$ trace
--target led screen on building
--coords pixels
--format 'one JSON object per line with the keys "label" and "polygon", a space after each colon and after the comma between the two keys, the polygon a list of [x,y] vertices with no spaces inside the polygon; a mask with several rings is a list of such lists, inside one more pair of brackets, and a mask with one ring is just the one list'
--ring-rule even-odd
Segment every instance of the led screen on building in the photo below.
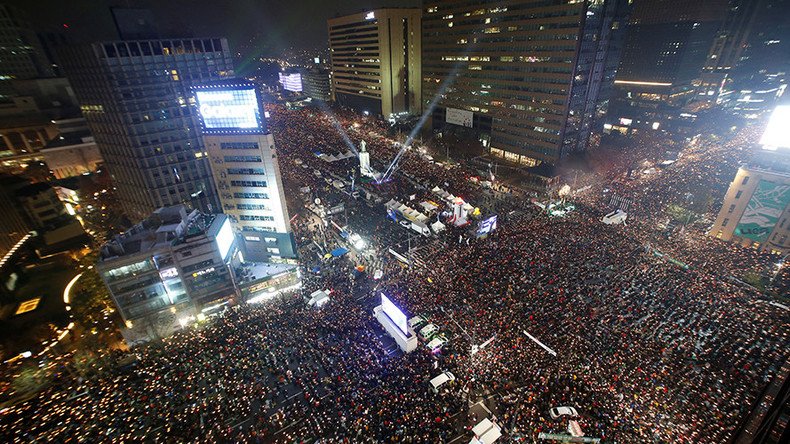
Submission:
{"label": "led screen on building", "polygon": [[408,335],[408,329],[407,318],[405,314],[388,298],[382,293],[381,296],[381,302],[382,310],[405,335]]}
{"label": "led screen on building", "polygon": [[790,185],[783,185],[763,180],[759,182],[735,230],[735,235],[762,243],[767,239],[790,200]]}
{"label": "led screen on building", "polygon": [[222,226],[216,236],[215,241],[219,252],[222,258],[222,260],[226,260],[227,256],[230,251],[234,241],[234,235],[231,226],[230,219],[225,219]]}
{"label": "led screen on building", "polygon": [[767,125],[766,129],[759,143],[766,149],[775,150],[779,148],[790,148],[790,105],[777,106],[772,114]]}
{"label": "led screen on building", "polygon": [[286,74],[281,72],[279,75],[279,80],[285,90],[295,92],[302,92],[303,88],[302,83],[302,78],[300,73],[290,73]]}
{"label": "led screen on building", "polygon": [[203,130],[207,134],[248,133],[258,133],[264,131],[264,121],[262,117],[261,108],[256,91],[253,85],[238,87],[221,87],[217,86],[197,87],[195,93]]}
{"label": "led screen on building", "polygon": [[473,128],[473,113],[470,111],[460,109],[450,108],[446,108],[446,122],[452,124]]}

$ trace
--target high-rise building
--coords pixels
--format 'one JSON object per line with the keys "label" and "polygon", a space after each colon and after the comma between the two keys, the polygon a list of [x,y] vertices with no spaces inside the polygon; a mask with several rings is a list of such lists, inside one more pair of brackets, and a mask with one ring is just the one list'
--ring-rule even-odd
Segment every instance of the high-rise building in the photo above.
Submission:
{"label": "high-rise building", "polygon": [[693,82],[698,79],[727,11],[728,0],[642,0],[634,3],[615,83],[615,88],[608,112],[607,123],[614,125],[616,130],[626,132],[634,127],[663,128],[665,123],[673,118],[677,110],[694,98],[695,89]]}
{"label": "high-rise building", "polygon": [[229,216],[235,231],[243,240],[243,249],[245,257],[252,260],[261,261],[296,258],[296,250],[291,230],[273,135],[268,131],[258,88],[255,83],[239,79],[225,81],[196,86],[194,90],[201,119],[201,127],[207,153],[223,212]]}
{"label": "high-rise building", "polygon": [[313,100],[324,102],[329,102],[331,99],[331,85],[330,87],[331,74],[330,70],[326,68],[316,66],[305,69],[302,73],[302,77],[304,93],[305,95]]}
{"label": "high-rise building", "polygon": [[387,118],[391,115],[406,114],[419,114],[421,110],[421,70],[420,66],[421,44],[421,11],[415,8],[387,9],[376,10],[334,18],[328,21],[332,76],[332,97],[338,104],[352,108],[358,111]]}
{"label": "high-rise building", "polygon": [[0,101],[6,101],[14,95],[14,89],[10,81],[16,79],[28,79],[44,77],[52,77],[54,73],[51,64],[46,58],[37,35],[25,15],[20,11],[10,6],[0,4]]}
{"label": "high-rise building", "polygon": [[629,4],[627,0],[585,1],[545,1],[541,0],[493,1],[448,0],[424,2],[423,29],[423,104],[431,113],[433,129],[466,137],[475,137],[497,157],[532,167],[545,163],[550,166],[572,153],[585,150],[600,101],[600,94],[613,79],[620,39],[625,28]]}
{"label": "high-rise building", "polygon": [[[28,181],[20,177],[9,175],[0,175],[0,204],[4,210],[0,218],[0,258],[4,258],[15,245],[21,240],[27,236],[31,229],[30,223],[22,216],[21,210],[15,199],[15,194],[17,190],[29,184]],[[0,266],[1,268],[7,261],[3,260]]]}
{"label": "high-rise building", "polygon": [[790,139],[787,135],[787,128],[790,123],[790,104],[777,107],[770,119],[765,133],[760,141],[762,146],[748,164],[739,169],[725,196],[721,210],[710,232],[715,237],[765,251],[784,255],[790,253]]}
{"label": "high-rise building", "polygon": [[193,105],[192,85],[232,76],[233,68],[231,54],[226,40],[219,38],[111,41],[71,48],[64,53],[63,62],[66,73],[81,104],[81,108],[114,182],[120,202],[129,217],[140,221],[159,207],[182,204],[208,212],[219,212],[219,206]]}

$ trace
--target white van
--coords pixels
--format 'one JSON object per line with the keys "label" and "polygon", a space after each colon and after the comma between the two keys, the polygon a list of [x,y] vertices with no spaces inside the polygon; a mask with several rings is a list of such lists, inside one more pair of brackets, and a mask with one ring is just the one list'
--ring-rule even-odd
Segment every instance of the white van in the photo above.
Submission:
{"label": "white van", "polygon": [[441,350],[444,345],[448,342],[446,338],[442,335],[436,334],[432,339],[426,346],[431,352],[436,352],[437,350]]}
{"label": "white van", "polygon": [[430,380],[430,388],[434,393],[438,393],[439,389],[446,383],[455,381],[455,376],[450,372],[444,372]]}
{"label": "white van", "polygon": [[419,335],[423,338],[422,339],[427,341],[431,339],[439,330],[439,328],[434,324],[428,324],[419,331]]}
{"label": "white van", "polygon": [[418,315],[413,317],[408,320],[408,324],[412,329],[416,329],[419,325],[423,324],[427,321],[421,316]]}

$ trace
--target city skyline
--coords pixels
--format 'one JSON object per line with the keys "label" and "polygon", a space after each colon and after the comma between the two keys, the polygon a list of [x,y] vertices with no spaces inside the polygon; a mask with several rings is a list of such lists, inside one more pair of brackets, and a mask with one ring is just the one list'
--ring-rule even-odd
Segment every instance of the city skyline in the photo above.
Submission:
{"label": "city skyline", "polygon": [[790,62],[790,0],[323,0],[23,1],[0,3],[0,366],[0,442],[145,442],[518,444],[526,442],[779,444],[790,441]]}

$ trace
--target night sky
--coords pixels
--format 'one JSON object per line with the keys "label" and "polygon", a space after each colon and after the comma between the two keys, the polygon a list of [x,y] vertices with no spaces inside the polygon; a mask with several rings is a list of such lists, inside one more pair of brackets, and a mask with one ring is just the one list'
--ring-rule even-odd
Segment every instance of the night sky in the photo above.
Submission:
{"label": "night sky", "polygon": [[359,12],[377,7],[419,7],[420,0],[137,0],[117,1],[95,0],[5,0],[4,3],[10,4],[27,12],[37,30],[61,30],[66,32],[74,42],[82,42],[117,38],[109,8],[113,6],[137,7],[152,9],[164,36],[228,36],[233,50],[246,52],[253,51],[259,55],[277,55],[281,50],[292,46],[301,49],[321,49],[327,47],[326,20],[337,15]]}

